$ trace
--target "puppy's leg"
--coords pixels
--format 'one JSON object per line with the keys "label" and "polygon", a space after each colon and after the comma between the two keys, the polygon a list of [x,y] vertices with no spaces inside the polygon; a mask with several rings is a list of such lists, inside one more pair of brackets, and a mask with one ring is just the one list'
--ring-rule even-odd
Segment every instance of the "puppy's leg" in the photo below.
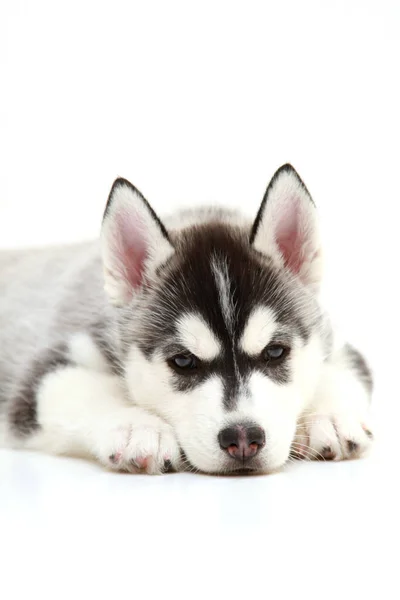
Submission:
{"label": "puppy's leg", "polygon": [[175,469],[179,461],[180,451],[171,427],[160,418],[130,404],[125,400],[123,382],[119,376],[72,364],[60,364],[37,381],[32,392],[35,396],[16,397],[11,404],[9,414],[9,446],[40,450],[49,453],[93,458],[108,468],[133,472],[141,470],[151,473],[161,473],[169,462]]}
{"label": "puppy's leg", "polygon": [[316,394],[310,407],[301,417],[293,446],[293,452],[305,458],[314,459],[329,459],[338,460],[352,458],[358,458],[366,452],[372,443],[373,437],[371,430],[369,408],[372,389],[372,380],[371,373],[363,357],[354,349],[350,346],[346,345],[334,354],[330,361],[324,364]]}

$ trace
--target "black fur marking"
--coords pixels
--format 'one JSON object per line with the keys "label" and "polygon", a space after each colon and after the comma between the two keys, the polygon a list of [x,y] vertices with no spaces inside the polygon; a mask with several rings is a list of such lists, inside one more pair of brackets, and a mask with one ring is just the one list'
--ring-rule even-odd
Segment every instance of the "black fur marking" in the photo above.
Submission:
{"label": "black fur marking", "polygon": [[332,449],[331,446],[325,446],[322,450],[321,454],[319,458],[321,458],[321,460],[332,460],[335,458],[335,454]]}
{"label": "black fur marking", "polygon": [[358,451],[360,445],[352,440],[347,440],[347,448],[349,453],[353,453]]}
{"label": "black fur marking", "polygon": [[31,364],[27,374],[17,393],[11,401],[9,414],[8,416],[11,429],[15,435],[22,437],[29,436],[41,427],[37,420],[37,405],[36,394],[42,380],[47,374],[60,368],[71,364],[67,356],[66,350],[65,346],[59,346]]}
{"label": "black fur marking", "polygon": [[172,463],[170,460],[165,460],[164,462],[163,469],[163,473],[169,473],[174,471]]}
{"label": "black fur marking", "polygon": [[274,381],[279,384],[285,384],[289,382],[291,377],[290,366],[287,361],[275,366],[270,366],[262,357],[251,358],[236,349],[235,358],[232,353],[230,357],[224,356],[216,359],[208,363],[202,362],[200,366],[184,376],[174,372],[173,384],[176,390],[182,392],[189,392],[214,375],[218,376],[223,381],[223,401],[224,405],[227,410],[235,410],[240,393],[245,395],[249,393],[247,383],[250,376],[254,371],[258,371],[264,374]]}
{"label": "black fur marking", "polygon": [[228,410],[232,410],[236,408],[241,390],[246,390],[245,386],[238,377],[234,375],[228,376],[224,372],[224,368],[219,372],[222,377],[223,385],[223,403],[224,407]]}
{"label": "black fur marking", "polygon": [[350,361],[350,367],[358,376],[367,389],[370,395],[373,390],[373,382],[372,373],[366,361],[362,355],[353,347],[349,344],[346,344],[345,349],[347,355]]}
{"label": "black fur marking", "polygon": [[303,189],[307,194],[312,204],[314,203],[310,194],[306,186],[296,171],[291,164],[287,163],[279,168],[275,173],[270,182],[267,188],[262,201],[251,231],[250,236],[250,244],[253,244],[260,224],[262,220],[269,195],[275,185],[276,181],[283,172],[291,173],[297,180]]}
{"label": "black fur marking", "polygon": [[163,236],[170,242],[170,238],[166,229],[162,222],[157,215],[153,209],[138,189],[134,186],[127,180],[123,178],[117,178],[114,182],[110,191],[103,216],[103,220],[107,217],[110,211],[113,202],[115,190],[120,187],[127,187],[137,196],[138,196],[158,226]]}
{"label": "black fur marking", "polygon": [[[203,363],[195,372],[185,375],[172,372],[176,389],[183,392],[193,389],[214,374],[220,375],[224,383],[225,407],[232,410],[236,405],[239,390],[246,393],[248,376],[256,369],[280,384],[287,383],[291,379],[290,356],[279,365],[273,366],[260,357],[249,357],[238,346],[251,312],[258,306],[265,306],[273,310],[276,320],[288,334],[288,345],[296,335],[306,343],[316,323],[316,306],[308,294],[303,298],[304,288],[273,266],[269,260],[253,250],[248,241],[248,232],[219,223],[209,223],[191,228],[182,234],[176,245],[176,251],[165,270],[160,285],[154,294],[149,296],[149,303],[142,319],[142,328],[138,336],[140,348],[149,359],[156,350],[161,351],[166,359],[185,350],[177,345],[177,321],[186,314],[199,314],[220,342],[224,353],[209,363]],[[212,266],[215,260],[226,266],[232,315],[233,330],[225,320]]]}

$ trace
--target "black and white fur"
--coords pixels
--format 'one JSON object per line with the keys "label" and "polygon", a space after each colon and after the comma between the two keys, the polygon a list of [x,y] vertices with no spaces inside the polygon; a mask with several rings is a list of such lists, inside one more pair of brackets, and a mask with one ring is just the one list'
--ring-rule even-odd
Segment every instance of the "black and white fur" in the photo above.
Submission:
{"label": "black and white fur", "polygon": [[[235,212],[212,208],[180,213],[162,222],[136,188],[121,178],[114,182],[104,215],[101,242],[58,248],[0,253],[0,443],[7,446],[91,458],[112,469],[157,473],[172,465],[174,469],[192,468],[213,474],[239,471],[268,472],[283,466],[292,454],[307,458],[347,458],[360,456],[370,446],[369,404],[372,384],[370,372],[359,352],[338,342],[317,300],[322,273],[322,259],[316,209],[306,187],[290,164],[278,169],[268,187],[254,224]],[[284,358],[272,361],[268,354],[270,347],[284,347]],[[191,363],[189,368],[177,366],[176,360]],[[240,441],[228,437],[233,431]]]}

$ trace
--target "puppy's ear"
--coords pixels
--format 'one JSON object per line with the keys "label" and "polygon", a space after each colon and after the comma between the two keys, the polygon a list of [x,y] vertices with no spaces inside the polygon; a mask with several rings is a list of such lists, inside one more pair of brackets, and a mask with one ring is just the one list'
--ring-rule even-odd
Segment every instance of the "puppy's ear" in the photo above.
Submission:
{"label": "puppy's ear", "polygon": [[317,290],[322,276],[322,261],[319,231],[316,208],[306,187],[295,170],[291,165],[285,164],[275,173],[267,189],[251,231],[250,241],[256,250],[267,256],[271,257],[279,267],[286,268],[299,278],[304,284]]}
{"label": "puppy's ear", "polygon": [[105,289],[112,303],[121,306],[129,302],[133,295],[142,285],[144,281],[152,278],[158,266],[162,264],[172,255],[174,250],[169,240],[168,234],[164,226],[148,203],[137,189],[125,179],[119,178],[113,184],[108,200],[104,215],[101,236],[102,255],[105,280]]}

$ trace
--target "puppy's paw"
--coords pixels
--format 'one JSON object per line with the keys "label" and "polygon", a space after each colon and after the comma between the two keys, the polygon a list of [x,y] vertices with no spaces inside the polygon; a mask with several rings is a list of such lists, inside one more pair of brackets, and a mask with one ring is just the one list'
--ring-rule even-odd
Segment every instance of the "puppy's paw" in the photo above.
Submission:
{"label": "puppy's paw", "polygon": [[350,413],[333,415],[319,414],[305,415],[300,421],[292,447],[292,454],[297,457],[312,460],[338,460],[360,458],[370,449],[373,439],[373,434],[365,419]]}
{"label": "puppy's paw", "polygon": [[180,459],[180,450],[176,438],[170,425],[158,417],[134,407],[122,411],[120,416],[112,419],[113,423],[109,425],[98,427],[95,455],[103,465],[113,470],[137,473],[159,474],[169,470],[178,468]]}

